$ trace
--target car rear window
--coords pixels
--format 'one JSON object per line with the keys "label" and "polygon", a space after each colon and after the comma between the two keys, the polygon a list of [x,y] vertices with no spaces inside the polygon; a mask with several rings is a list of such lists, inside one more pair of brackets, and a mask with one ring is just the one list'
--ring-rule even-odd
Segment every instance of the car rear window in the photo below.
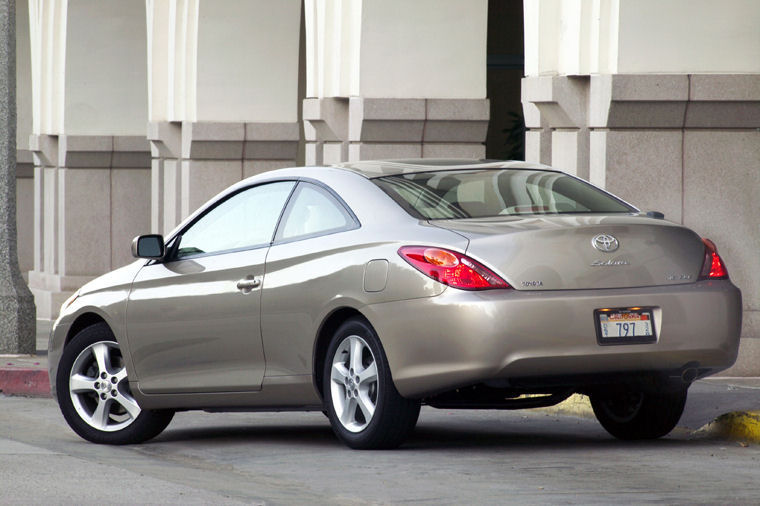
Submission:
{"label": "car rear window", "polygon": [[602,213],[629,213],[637,211],[613,196],[581,180],[559,172],[521,169],[489,169],[428,172],[381,177],[371,180],[411,214],[422,219],[456,219],[523,215]]}

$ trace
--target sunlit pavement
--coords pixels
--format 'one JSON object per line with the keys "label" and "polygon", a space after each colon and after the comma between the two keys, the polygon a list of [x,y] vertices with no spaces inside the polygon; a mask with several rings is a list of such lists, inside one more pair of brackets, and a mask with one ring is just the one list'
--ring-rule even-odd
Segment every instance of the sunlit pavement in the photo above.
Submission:
{"label": "sunlit pavement", "polygon": [[371,502],[425,502],[438,504],[571,503],[595,504],[657,502],[754,504],[760,496],[760,445],[693,436],[689,430],[677,429],[665,439],[638,444],[614,440],[592,419],[530,411],[460,411],[423,409],[416,432],[405,445],[395,451],[356,451],[345,448],[334,437],[322,413],[179,413],[164,434],[146,444],[123,447],[98,446],[83,441],[67,428],[52,399],[0,397],[0,480],[4,502],[108,503],[204,503],[353,504]]}

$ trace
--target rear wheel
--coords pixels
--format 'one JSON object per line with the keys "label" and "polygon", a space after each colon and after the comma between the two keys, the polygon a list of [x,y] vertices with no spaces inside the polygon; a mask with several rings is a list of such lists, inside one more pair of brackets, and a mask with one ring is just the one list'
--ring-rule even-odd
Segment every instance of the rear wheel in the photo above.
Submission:
{"label": "rear wheel", "polygon": [[673,391],[652,392],[630,389],[619,390],[614,392],[596,393],[591,395],[591,404],[596,417],[602,426],[614,437],[625,440],[633,440],[656,439],[669,433],[677,424],[684,410],[687,393],[687,388],[681,388]]}
{"label": "rear wheel", "polygon": [[372,449],[393,448],[399,446],[414,429],[420,410],[420,401],[403,398],[393,384],[385,355],[379,340],[371,326],[363,318],[353,318],[348,320],[337,330],[328,347],[323,378],[323,387],[325,408],[334,432],[349,447],[357,449]]}
{"label": "rear wheel", "polygon": [[101,444],[128,444],[142,442],[158,435],[171,422],[173,411],[164,410],[158,411],[142,410],[132,396],[128,381],[126,368],[120,348],[108,326],[102,323],[85,328],[79,332],[65,348],[59,364],[56,380],[58,402],[65,419],[73,430],[84,439]]}

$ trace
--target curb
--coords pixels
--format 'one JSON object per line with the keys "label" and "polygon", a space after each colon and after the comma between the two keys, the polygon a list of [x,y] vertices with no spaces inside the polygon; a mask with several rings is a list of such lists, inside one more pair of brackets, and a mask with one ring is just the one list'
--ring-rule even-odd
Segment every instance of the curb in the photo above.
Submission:
{"label": "curb", "polygon": [[0,368],[0,393],[7,395],[14,395],[38,397],[51,397],[48,371],[37,368]]}
{"label": "curb", "polygon": [[584,418],[595,418],[588,396],[581,394],[573,394],[565,400],[560,403],[553,406],[538,409],[535,411],[541,411],[548,414],[557,415],[569,415]]}
{"label": "curb", "polygon": [[727,413],[720,416],[693,433],[698,436],[714,437],[746,442],[760,443],[760,411],[741,411]]}
{"label": "curb", "polygon": [[[697,430],[688,430],[692,436],[724,439],[736,441],[749,442],[760,444],[760,411],[738,411],[723,414]],[[574,394],[566,400],[554,406],[539,409],[547,414],[558,415],[567,415],[585,418],[595,418],[588,396],[578,394]]]}

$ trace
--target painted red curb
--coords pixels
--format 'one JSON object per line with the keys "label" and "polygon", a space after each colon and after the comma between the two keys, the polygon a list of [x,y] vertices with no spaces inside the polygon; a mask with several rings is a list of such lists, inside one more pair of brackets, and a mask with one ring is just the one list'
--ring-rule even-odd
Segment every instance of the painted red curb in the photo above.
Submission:
{"label": "painted red curb", "polygon": [[40,397],[51,397],[48,371],[43,369],[23,368],[0,368],[0,392],[6,395],[18,395]]}

